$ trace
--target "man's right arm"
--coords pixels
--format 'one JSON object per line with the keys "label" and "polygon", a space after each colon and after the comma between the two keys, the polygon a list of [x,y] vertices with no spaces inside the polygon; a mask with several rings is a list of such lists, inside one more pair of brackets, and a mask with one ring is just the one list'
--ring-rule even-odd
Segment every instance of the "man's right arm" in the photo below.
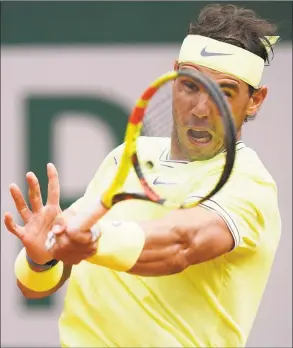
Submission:
{"label": "man's right arm", "polygon": [[[111,152],[105,159],[99,168],[96,174],[93,179],[88,186],[85,193],[83,197],[82,197],[72,204],[69,208],[65,210],[58,216],[57,220],[65,218],[65,220],[69,217],[77,214],[77,212],[81,211],[86,208],[87,203],[90,203],[95,197],[99,197],[101,193],[105,188],[105,178],[113,176],[116,170],[117,165],[116,162],[116,157],[118,157],[122,150],[122,146],[120,146]],[[59,282],[55,287],[50,290],[43,292],[36,292],[32,290],[27,288],[23,285],[17,280],[17,284],[20,290],[25,297],[29,299],[38,299],[46,297],[51,295],[59,290],[69,278],[72,270],[72,265],[64,265],[62,277]],[[37,269],[32,269],[35,271],[40,271]]]}

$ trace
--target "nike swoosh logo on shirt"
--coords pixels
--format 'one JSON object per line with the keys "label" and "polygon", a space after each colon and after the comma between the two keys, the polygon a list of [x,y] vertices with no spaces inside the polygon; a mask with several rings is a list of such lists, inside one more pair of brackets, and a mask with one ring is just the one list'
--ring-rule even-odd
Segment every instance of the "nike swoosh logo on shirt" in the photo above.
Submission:
{"label": "nike swoosh logo on shirt", "polygon": [[203,48],[200,54],[202,54],[200,55],[204,57],[219,56],[225,56],[234,55],[232,54],[223,53],[217,52],[210,52],[206,51],[207,46],[204,48]]}
{"label": "nike swoosh logo on shirt", "polygon": [[158,176],[155,180],[154,178],[153,185],[175,185],[178,183],[173,182],[169,182],[158,179],[160,178]]}
{"label": "nike swoosh logo on shirt", "polygon": [[112,225],[115,227],[117,227],[121,225],[123,223],[120,221],[112,221]]}

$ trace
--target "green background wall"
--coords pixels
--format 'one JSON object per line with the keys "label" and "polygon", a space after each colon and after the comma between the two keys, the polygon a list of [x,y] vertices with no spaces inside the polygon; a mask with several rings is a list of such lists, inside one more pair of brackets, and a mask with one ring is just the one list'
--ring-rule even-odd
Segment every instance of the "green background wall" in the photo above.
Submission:
{"label": "green background wall", "polygon": [[[187,31],[189,22],[194,20],[200,10],[208,2],[194,1],[168,1],[106,2],[99,1],[79,2],[38,1],[9,2],[2,2],[2,44],[68,44],[85,43],[89,44],[110,43],[167,43],[181,41]],[[292,40],[292,2],[286,1],[245,1],[238,1],[237,5],[251,8],[261,16],[279,23],[279,33],[283,40]]]}

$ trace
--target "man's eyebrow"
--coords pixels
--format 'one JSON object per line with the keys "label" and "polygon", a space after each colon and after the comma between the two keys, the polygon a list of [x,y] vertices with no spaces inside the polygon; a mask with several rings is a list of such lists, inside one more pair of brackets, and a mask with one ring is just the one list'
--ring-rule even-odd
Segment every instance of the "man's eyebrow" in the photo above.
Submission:
{"label": "man's eyebrow", "polygon": [[236,91],[240,90],[239,89],[239,85],[237,83],[233,83],[223,82],[224,83],[219,83],[219,85],[221,88],[225,88],[232,89]]}

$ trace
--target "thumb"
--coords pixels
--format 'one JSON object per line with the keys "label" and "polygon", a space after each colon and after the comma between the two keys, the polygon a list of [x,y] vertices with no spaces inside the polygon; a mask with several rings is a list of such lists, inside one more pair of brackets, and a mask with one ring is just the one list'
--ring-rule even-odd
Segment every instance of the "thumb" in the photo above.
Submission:
{"label": "thumb", "polygon": [[4,222],[7,229],[18,238],[19,238],[21,241],[24,236],[24,233],[22,228],[14,222],[14,220],[11,214],[9,213],[5,213],[4,216]]}

